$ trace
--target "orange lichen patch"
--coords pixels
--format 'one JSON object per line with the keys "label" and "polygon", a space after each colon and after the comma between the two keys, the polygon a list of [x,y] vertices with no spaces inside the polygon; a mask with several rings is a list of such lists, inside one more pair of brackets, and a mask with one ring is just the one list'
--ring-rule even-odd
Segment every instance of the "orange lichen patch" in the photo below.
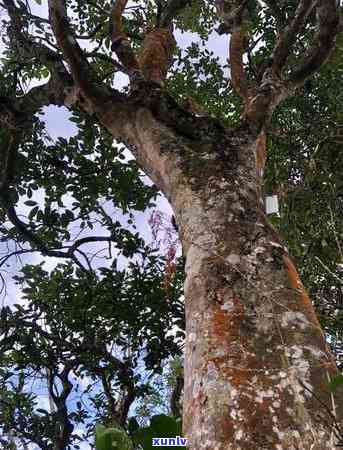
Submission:
{"label": "orange lichen patch", "polygon": [[138,62],[144,76],[147,81],[152,81],[158,84],[163,84],[167,74],[167,72],[172,62],[172,59],[176,44],[172,31],[168,28],[163,29],[157,29],[152,31],[145,36],[138,54]]}
{"label": "orange lichen patch", "polygon": [[[244,306],[238,297],[234,297],[232,300],[233,306],[232,311],[228,311],[221,308],[221,304],[217,305],[214,312],[213,325],[213,333],[216,339],[221,340],[224,338],[226,339],[235,337],[239,336],[239,325],[244,316]],[[220,290],[218,294],[220,297]]]}
{"label": "orange lichen patch", "polygon": [[305,313],[309,320],[314,324],[320,329],[320,325],[318,320],[315,314],[313,306],[309,297],[301,281],[298,273],[294,264],[289,256],[285,255],[284,254],[283,259],[287,274],[289,282],[290,287],[294,289],[299,293],[300,301],[300,307],[301,311]]}
{"label": "orange lichen patch", "polygon": [[[242,333],[241,326],[245,316],[245,307],[239,298],[235,297],[232,301],[234,307],[229,311],[221,309],[221,305],[215,305],[213,315],[211,340],[209,344],[209,359],[218,369],[222,375],[234,385],[241,386],[249,382],[252,374],[249,369],[260,368],[253,354],[249,354],[247,350],[249,346],[249,337]],[[220,356],[213,357],[213,354],[218,354],[218,349]]]}

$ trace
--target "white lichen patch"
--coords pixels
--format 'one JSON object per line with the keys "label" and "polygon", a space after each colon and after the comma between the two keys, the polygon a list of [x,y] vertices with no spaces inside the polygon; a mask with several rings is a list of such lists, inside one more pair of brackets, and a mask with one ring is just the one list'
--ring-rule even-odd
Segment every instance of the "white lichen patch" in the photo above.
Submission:
{"label": "white lichen patch", "polygon": [[202,385],[201,381],[199,377],[197,377],[194,381],[193,385],[193,389],[192,394],[193,394],[193,398],[197,398],[200,394],[202,389]]}
{"label": "white lichen patch", "polygon": [[[203,152],[201,154],[201,159],[206,160],[213,160],[217,157],[216,154],[213,153]],[[197,114],[196,116],[198,116]]]}
{"label": "white lichen patch", "polygon": [[243,206],[240,203],[236,202],[238,203],[234,203],[232,206],[232,210],[235,211],[241,212],[245,212],[245,210]]}
{"label": "white lichen patch", "polygon": [[240,263],[241,259],[242,258],[238,255],[233,253],[231,254],[224,259],[231,265],[236,265]]}
{"label": "white lichen patch", "polygon": [[269,399],[276,398],[278,397],[278,393],[273,391],[272,389],[269,389],[265,391],[264,390],[260,390],[258,391],[256,396],[255,397],[255,401],[258,403],[263,403],[265,399]]}
{"label": "white lichen patch", "polygon": [[278,439],[281,441],[284,439],[285,433],[279,430],[280,429],[276,426],[273,426],[272,428],[273,432],[277,435]]}
{"label": "white lichen patch", "polygon": [[223,348],[219,349],[215,349],[215,350],[211,352],[211,357],[217,358],[221,358],[226,356],[227,355],[227,351]]}
{"label": "white lichen patch", "polygon": [[234,436],[236,441],[242,440],[242,439],[244,435],[243,431],[244,430],[240,429],[235,432],[235,436]]}
{"label": "white lichen patch", "polygon": [[188,343],[192,343],[195,342],[196,338],[196,334],[194,333],[189,333],[187,337],[187,339]]}
{"label": "white lichen patch", "polygon": [[323,351],[317,348],[311,347],[313,346],[309,346],[305,345],[307,346],[303,346],[304,351],[308,351],[311,355],[313,357],[317,359],[323,359],[321,358],[327,359],[328,357],[328,355]]}
{"label": "white lichen patch", "polygon": [[221,306],[221,310],[227,311],[229,312],[235,309],[235,307],[233,301],[227,301],[222,305]]}
{"label": "white lichen patch", "polygon": [[269,241],[269,244],[274,247],[277,248],[283,248],[283,246],[278,243],[273,241]]}
{"label": "white lichen patch", "polygon": [[261,246],[256,248],[255,248],[253,252],[253,253],[257,255],[258,254],[264,253],[267,250],[263,247]]}
{"label": "white lichen patch", "polygon": [[304,314],[298,311],[286,311],[281,315],[281,319],[280,321],[281,325],[283,328],[287,328],[293,325],[295,327],[304,330],[310,326],[311,326],[311,323],[309,322]]}
{"label": "white lichen patch", "polygon": [[298,359],[302,357],[303,353],[303,351],[302,347],[301,347],[294,345],[286,349],[285,350],[285,355],[290,358],[294,359]]}

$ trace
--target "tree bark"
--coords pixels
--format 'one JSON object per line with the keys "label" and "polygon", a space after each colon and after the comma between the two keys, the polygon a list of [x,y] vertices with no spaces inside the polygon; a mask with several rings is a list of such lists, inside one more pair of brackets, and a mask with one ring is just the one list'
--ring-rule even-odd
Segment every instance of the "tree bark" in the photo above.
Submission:
{"label": "tree bark", "polygon": [[127,115],[122,115],[122,121],[108,110],[99,114],[104,124],[118,137],[118,125],[122,135],[142,166],[171,202],[179,228],[186,261],[185,300],[187,335],[185,361],[184,411],[183,428],[191,450],[296,449],[334,449],[337,442],[338,427],[343,418],[342,391],[329,392],[328,382],[338,373],[311,303],[286,248],[266,217],[261,194],[261,179],[256,156],[258,137],[246,127],[233,130],[221,128],[209,123],[201,129],[195,119],[193,125],[199,135],[197,140],[188,138],[157,120],[146,108],[127,108]]}

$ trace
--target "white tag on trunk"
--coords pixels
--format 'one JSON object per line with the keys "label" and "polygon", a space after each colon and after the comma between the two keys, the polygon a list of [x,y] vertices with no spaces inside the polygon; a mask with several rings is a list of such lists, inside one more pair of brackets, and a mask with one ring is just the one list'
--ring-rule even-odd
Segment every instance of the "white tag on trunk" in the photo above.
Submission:
{"label": "white tag on trunk", "polygon": [[278,199],[277,195],[271,195],[273,196],[268,196],[265,198],[265,202],[266,214],[272,214],[276,213],[276,215],[279,211],[279,208]]}

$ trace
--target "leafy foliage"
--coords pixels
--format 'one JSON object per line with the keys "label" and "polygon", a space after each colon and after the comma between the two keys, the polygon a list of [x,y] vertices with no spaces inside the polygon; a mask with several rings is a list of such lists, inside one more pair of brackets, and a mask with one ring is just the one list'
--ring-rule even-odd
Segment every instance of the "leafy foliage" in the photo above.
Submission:
{"label": "leafy foliage", "polygon": [[107,450],[111,449],[124,450],[132,450],[133,448],[132,443],[130,439],[125,432],[125,431],[119,428],[107,428],[99,424],[96,427],[96,433],[95,442],[96,450]]}

